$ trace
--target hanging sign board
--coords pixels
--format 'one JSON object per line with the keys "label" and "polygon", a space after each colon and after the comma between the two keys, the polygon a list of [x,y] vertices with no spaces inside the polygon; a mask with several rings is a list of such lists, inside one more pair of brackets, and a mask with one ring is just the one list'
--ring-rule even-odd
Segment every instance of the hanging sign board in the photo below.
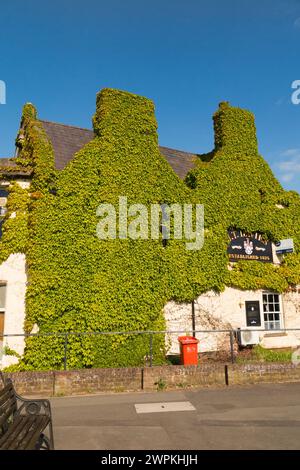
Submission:
{"label": "hanging sign board", "polygon": [[272,246],[272,242],[263,240],[259,233],[247,234],[239,230],[230,230],[229,232],[230,242],[227,249],[229,256],[230,261],[249,260],[254,260],[264,262],[273,262]]}
{"label": "hanging sign board", "polygon": [[293,253],[294,251],[294,244],[293,239],[285,239],[281,240],[275,244],[276,250],[276,254],[280,254]]}

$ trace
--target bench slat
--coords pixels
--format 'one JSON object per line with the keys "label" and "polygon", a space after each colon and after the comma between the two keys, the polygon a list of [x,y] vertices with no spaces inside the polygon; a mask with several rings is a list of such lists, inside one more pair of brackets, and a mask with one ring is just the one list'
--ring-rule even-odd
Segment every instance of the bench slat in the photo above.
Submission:
{"label": "bench slat", "polygon": [[[53,449],[53,436],[51,412],[50,402],[47,400],[39,400],[35,401],[27,400],[17,395],[12,382],[9,378],[6,380],[0,370],[0,377],[4,385],[0,390],[0,449],[37,449],[41,447]],[[48,431],[44,437],[44,432],[48,427]],[[19,407],[19,400],[21,404]]]}
{"label": "bench slat", "polygon": [[4,406],[1,407],[0,423],[0,427],[4,426],[10,416],[11,416],[16,412],[17,408],[16,400],[15,397],[12,397],[8,399]]}
{"label": "bench slat", "polygon": [[0,392],[0,410],[1,408],[8,398],[8,397],[15,396],[14,390],[12,385],[11,384],[7,384]]}
{"label": "bench slat", "polygon": [[[3,395],[0,405],[0,414],[2,410],[5,405],[5,404],[9,399],[14,398],[15,398],[14,394],[10,391],[7,391],[5,395]],[[15,400],[16,402],[16,399]]]}
{"label": "bench slat", "polygon": [[19,447],[22,443],[28,433],[30,433],[30,430],[34,424],[36,420],[36,416],[25,416],[24,419],[22,415],[21,419],[22,427],[18,427],[16,433],[12,433],[12,437],[9,440],[9,444],[7,448],[8,449],[19,449]]}
{"label": "bench slat", "polygon": [[17,401],[15,395],[9,392],[7,392],[5,396],[5,400],[3,400],[3,402],[0,407],[0,414],[2,411],[2,413],[7,410],[8,404],[11,404],[13,401],[16,408],[17,406]]}
{"label": "bench slat", "polygon": [[46,427],[49,424],[50,420],[47,416],[43,415],[23,415],[17,417],[15,421],[9,428],[5,434],[0,440],[0,448],[4,450],[30,449],[34,449],[37,442],[41,433]]}
{"label": "bench slat", "polygon": [[36,420],[32,429],[30,433],[27,433],[27,434],[20,445],[19,444],[19,449],[34,449],[39,439],[40,435],[45,429],[49,423],[50,421],[49,417],[45,415],[39,415]]}
{"label": "bench slat", "polygon": [[7,431],[4,435],[0,440],[0,448],[4,450],[5,449],[9,449],[10,444],[14,442],[15,439],[15,445],[17,442],[16,440],[18,435],[22,430],[28,421],[30,417],[26,416],[24,417],[20,416],[10,425]]}
{"label": "bench slat", "polygon": [[0,439],[0,448],[8,450],[12,448],[17,449],[19,444],[19,440],[24,436],[31,425],[33,420],[31,416],[19,416],[11,425],[3,437],[3,443]]}
{"label": "bench slat", "polygon": [[8,383],[0,392],[0,426],[4,426],[3,425],[10,415],[14,413],[17,409],[17,402],[12,383]]}

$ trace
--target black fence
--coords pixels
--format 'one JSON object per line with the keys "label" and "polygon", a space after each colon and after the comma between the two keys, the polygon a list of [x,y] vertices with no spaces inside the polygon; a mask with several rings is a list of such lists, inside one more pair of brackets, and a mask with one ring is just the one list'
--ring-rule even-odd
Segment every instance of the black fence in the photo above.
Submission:
{"label": "black fence", "polygon": [[152,367],[157,358],[157,340],[160,339],[160,344],[164,344],[164,354],[168,357],[178,357],[180,348],[178,338],[180,336],[192,336],[198,339],[199,343],[199,347],[198,352],[205,354],[215,353],[223,356],[224,359],[233,363],[235,362],[238,349],[244,347],[260,343],[257,340],[253,341],[253,334],[266,335],[270,337],[284,335],[290,332],[297,333],[300,344],[300,328],[296,329],[280,329],[276,330],[256,329],[193,330],[195,331],[177,330],[153,331],[129,331],[97,332],[58,332],[42,333],[20,334],[5,334],[0,337],[0,344],[2,352],[0,356],[0,362],[3,355],[15,355],[14,347],[20,350],[20,338],[49,338],[49,341],[53,341],[52,338],[59,338],[60,348],[64,348],[61,352],[62,363],[60,367],[67,371],[68,363],[69,349],[72,345],[72,341],[76,338],[94,338],[105,337],[110,339],[113,344],[113,338],[122,335],[124,338],[124,342],[131,338],[139,336],[143,336],[144,358],[144,365]]}

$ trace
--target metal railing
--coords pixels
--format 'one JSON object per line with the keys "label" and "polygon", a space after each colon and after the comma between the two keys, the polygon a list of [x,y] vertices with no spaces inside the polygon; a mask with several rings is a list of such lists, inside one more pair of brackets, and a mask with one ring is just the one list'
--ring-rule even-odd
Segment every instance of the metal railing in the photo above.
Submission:
{"label": "metal railing", "polygon": [[[300,328],[290,328],[271,330],[259,328],[245,329],[231,329],[195,330],[191,331],[185,330],[172,330],[154,331],[150,330],[142,331],[123,331],[75,332],[60,332],[36,333],[2,334],[0,338],[0,345],[3,344],[4,354],[7,346],[11,348],[10,342],[5,339],[24,337],[24,339],[32,337],[45,338],[57,337],[63,339],[63,369],[67,371],[68,365],[68,348],[71,337],[115,336],[122,335],[129,337],[137,335],[148,335],[148,352],[147,357],[149,366],[152,367],[154,360],[154,350],[153,339],[159,335],[164,335],[164,341],[165,345],[169,339],[173,337],[173,347],[175,343],[174,335],[191,335],[200,338],[200,352],[205,353],[227,351],[229,360],[234,364],[236,357],[236,349],[239,342],[238,340],[242,332],[257,332],[261,334],[267,334],[273,336],[279,335],[277,333],[299,332],[299,344],[300,342]],[[223,344],[223,348],[201,351],[201,346],[206,340],[201,339],[201,335],[225,335],[226,340]],[[170,355],[176,355],[176,353],[172,353],[172,347],[168,346]],[[168,354],[168,347],[166,346],[167,356]]]}

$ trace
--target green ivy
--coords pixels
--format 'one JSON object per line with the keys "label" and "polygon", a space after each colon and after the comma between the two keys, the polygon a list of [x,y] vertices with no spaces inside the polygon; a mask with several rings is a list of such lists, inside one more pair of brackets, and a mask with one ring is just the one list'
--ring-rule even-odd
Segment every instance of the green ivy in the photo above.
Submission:
{"label": "green ivy", "polygon": [[[180,180],[159,151],[153,102],[145,98],[116,90],[104,89],[97,97],[97,109],[93,120],[96,137],[75,155],[72,161],[57,175],[54,170],[53,150],[31,104],[24,108],[18,163],[33,168],[33,177],[28,215],[29,242],[26,249],[29,282],[26,299],[26,331],[30,332],[35,323],[39,326],[40,333],[157,330],[164,330],[163,306],[170,300],[189,302],[208,290],[223,291],[226,285],[246,289],[267,288],[282,292],[291,285],[300,283],[299,230],[300,202],[298,193],[284,191],[257,150],[256,134],[253,115],[247,111],[232,107],[224,102],[214,117],[215,135],[215,151],[199,157],[197,167],[188,174],[185,183]],[[185,240],[169,240],[167,246],[163,246],[161,240],[99,240],[96,235],[97,216],[96,209],[102,201],[117,206],[121,195],[127,196],[129,204],[142,203],[149,208],[151,203],[200,203],[205,205],[205,243],[200,251],[186,251]],[[145,335],[83,336],[70,335],[67,347],[68,368],[143,365],[149,352],[149,337]],[[255,262],[235,262],[230,269],[226,249],[229,242],[227,230],[231,227],[260,232],[273,241],[289,237],[294,237],[296,253],[288,255],[280,266]],[[65,336],[28,337],[23,359],[17,367],[21,369],[63,369]],[[153,342],[154,363],[162,363],[164,355],[164,341],[158,335]],[[51,190],[55,185],[55,196]]]}
{"label": "green ivy", "polygon": [[[228,228],[236,228],[248,232],[258,232],[274,242],[286,238],[294,238],[295,253],[285,256],[281,265],[265,264],[258,261],[242,261],[232,264],[231,270],[226,270],[222,281],[227,285],[243,289],[271,289],[281,292],[287,290],[290,285],[300,284],[300,199],[299,194],[293,191],[284,191],[274,176],[268,165],[258,153],[255,127],[253,114],[248,111],[233,107],[226,103],[221,103],[219,110],[214,116],[215,140],[215,151],[210,154],[209,163],[206,155],[200,157],[196,168],[189,173],[186,178],[187,185],[194,190],[198,198],[205,205],[205,227],[215,233],[215,227],[222,226],[223,230],[222,240],[227,245],[229,241],[227,232]],[[227,267],[228,259],[223,261]],[[226,267],[220,265],[220,269]]]}
{"label": "green ivy", "polygon": [[26,253],[26,249],[28,240],[28,212],[29,196],[28,189],[22,189],[18,183],[12,183],[8,189],[7,212],[4,218],[2,230],[2,236],[0,242],[0,263],[4,262],[12,253]]}
{"label": "green ivy", "polygon": [[[173,293],[181,290],[175,275],[183,264],[187,270],[189,261],[184,242],[173,242],[165,249],[160,240],[99,240],[96,236],[96,227],[99,220],[96,215],[96,210],[101,201],[118,205],[120,195],[126,195],[129,203],[142,203],[149,207],[152,202],[184,202],[188,199],[190,192],[169,166],[165,159],[159,152],[153,103],[145,98],[108,89],[99,94],[94,122],[96,138],[82,149],[59,175],[56,182],[56,196],[44,189],[30,207],[30,218],[31,242],[27,253],[29,280],[27,299],[26,328],[28,332],[36,322],[41,332],[104,331],[163,330],[165,326],[162,309]],[[120,335],[115,337],[87,337],[70,336],[68,347],[68,367],[110,366],[143,364],[149,350],[149,337],[145,335],[125,337]],[[25,366],[42,369],[63,367],[64,339],[59,337],[49,339],[35,337],[27,340],[24,361]],[[153,343],[155,363],[161,363],[163,352],[163,337]],[[194,295],[193,289],[189,287],[189,293],[183,295],[191,299]],[[39,186],[39,181],[33,181],[34,185]],[[185,285],[189,285],[188,279],[184,279]]]}
{"label": "green ivy", "polygon": [[51,143],[41,123],[37,118],[37,113],[35,107],[30,103],[24,105],[21,122],[21,127],[16,140],[16,145],[19,150],[15,162],[23,168],[28,168],[34,172],[31,188],[32,191],[40,191],[49,189],[54,185],[56,174],[54,162],[54,155]]}

